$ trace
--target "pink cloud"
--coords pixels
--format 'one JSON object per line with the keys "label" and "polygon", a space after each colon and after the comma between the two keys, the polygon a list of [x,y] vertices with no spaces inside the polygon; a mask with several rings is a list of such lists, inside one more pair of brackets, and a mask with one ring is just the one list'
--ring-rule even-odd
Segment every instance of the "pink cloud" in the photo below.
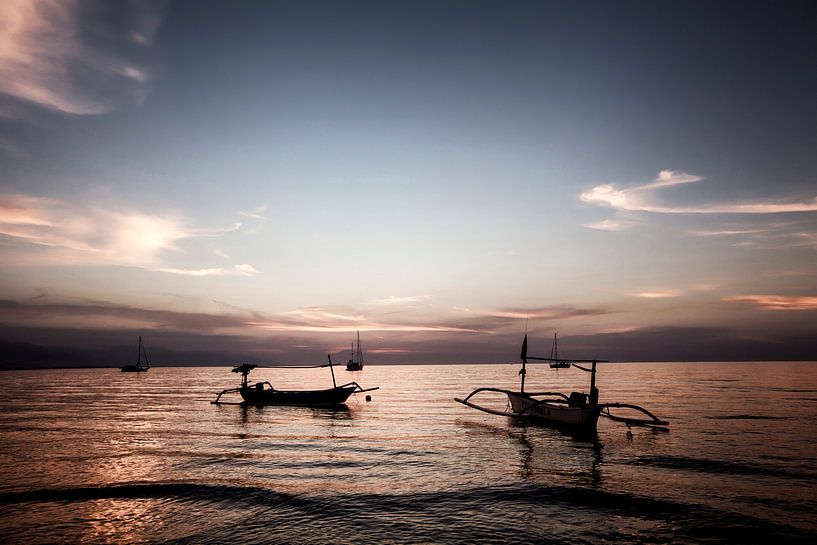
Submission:
{"label": "pink cloud", "polygon": [[722,300],[726,302],[739,303],[748,303],[766,310],[817,310],[817,296],[792,296],[770,295],[737,295],[724,297]]}

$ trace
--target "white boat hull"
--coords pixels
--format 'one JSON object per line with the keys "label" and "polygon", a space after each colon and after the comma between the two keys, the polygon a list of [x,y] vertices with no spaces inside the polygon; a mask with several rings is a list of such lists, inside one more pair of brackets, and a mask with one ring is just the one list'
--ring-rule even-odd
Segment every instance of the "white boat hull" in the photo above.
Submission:
{"label": "white boat hull", "polygon": [[508,397],[513,411],[521,416],[534,418],[550,422],[557,425],[566,426],[589,432],[595,432],[601,408],[597,406],[586,406],[580,407],[544,402],[537,403],[538,400],[523,393],[508,392]]}

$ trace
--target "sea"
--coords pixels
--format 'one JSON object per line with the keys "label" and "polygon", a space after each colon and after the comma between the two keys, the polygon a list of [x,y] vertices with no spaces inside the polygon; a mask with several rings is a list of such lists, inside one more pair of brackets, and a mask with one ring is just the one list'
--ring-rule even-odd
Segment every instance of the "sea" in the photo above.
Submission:
{"label": "sea", "polygon": [[[480,386],[518,388],[519,365],[368,365],[361,373],[334,368],[338,384],[353,381],[379,390],[353,396],[343,410],[210,403],[222,389],[237,386],[239,377],[227,367],[152,367],[148,373],[122,373],[115,369],[0,371],[0,543],[156,543],[215,544],[436,543],[705,544],[817,543],[817,363],[758,362],[706,363],[600,363],[597,382],[602,402],[638,403],[670,423],[668,431],[633,427],[601,418],[597,438],[577,437],[541,424],[479,412],[453,401]],[[527,390],[588,391],[588,375],[577,369],[552,370],[546,365],[528,365]],[[324,388],[332,384],[330,369],[258,369],[249,378],[270,381],[277,389]],[[478,402],[502,411],[507,403],[501,395],[487,394]]]}

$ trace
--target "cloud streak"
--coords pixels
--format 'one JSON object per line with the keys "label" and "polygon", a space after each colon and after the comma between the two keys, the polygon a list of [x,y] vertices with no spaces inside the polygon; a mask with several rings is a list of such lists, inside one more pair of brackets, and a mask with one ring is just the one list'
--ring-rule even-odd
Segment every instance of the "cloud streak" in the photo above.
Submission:
{"label": "cloud streak", "polygon": [[214,268],[192,269],[166,268],[155,268],[150,270],[186,276],[254,276],[260,273],[255,268],[248,264],[240,264],[229,268]]}
{"label": "cloud streak", "polygon": [[28,252],[27,259],[41,264],[60,265],[102,265],[129,266],[162,272],[192,276],[256,275],[258,271],[251,264],[238,264],[229,268],[211,268],[189,269],[170,267],[163,264],[162,257],[169,252],[179,252],[179,243],[187,239],[221,236],[236,229],[213,230],[191,229],[183,218],[172,216],[162,216],[129,210],[118,210],[112,207],[76,205],[55,199],[13,194],[0,196],[0,236],[28,250],[41,249]]}
{"label": "cloud streak", "polygon": [[75,115],[92,115],[108,112],[126,97],[138,102],[142,100],[150,77],[145,67],[135,60],[140,57],[139,52],[149,46],[160,23],[161,4],[157,2],[133,2],[119,7],[128,10],[127,26],[117,28],[102,20],[103,9],[92,1],[64,0],[4,0],[0,5],[0,93],[47,109]]}
{"label": "cloud streak", "polygon": [[704,204],[692,206],[677,206],[669,204],[662,204],[657,198],[655,190],[676,186],[700,182],[704,177],[677,171],[665,170],[660,172],[655,180],[650,183],[621,188],[614,184],[605,184],[594,187],[580,194],[580,200],[584,203],[608,207],[619,211],[642,212],[669,214],[769,214],[817,211],[817,197],[799,202],[784,202],[776,201],[715,204]]}
{"label": "cloud streak", "polygon": [[679,296],[683,293],[679,290],[673,289],[668,289],[664,290],[656,290],[646,291],[635,294],[638,297],[651,299],[666,298],[674,298]]}
{"label": "cloud streak", "polygon": [[415,296],[389,296],[385,298],[373,299],[369,301],[369,304],[374,305],[401,305],[417,303],[427,301],[431,298],[427,295],[417,295]]}
{"label": "cloud streak", "polygon": [[792,296],[770,295],[736,295],[724,297],[722,300],[726,302],[737,303],[747,303],[765,310],[783,310],[806,311],[817,310],[817,296]]}

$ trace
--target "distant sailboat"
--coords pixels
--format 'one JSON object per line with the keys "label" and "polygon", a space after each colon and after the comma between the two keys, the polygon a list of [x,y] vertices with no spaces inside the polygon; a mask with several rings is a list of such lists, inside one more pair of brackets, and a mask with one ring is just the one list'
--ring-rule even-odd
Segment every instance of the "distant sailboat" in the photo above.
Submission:
{"label": "distant sailboat", "polygon": [[[142,338],[143,337],[139,336],[138,343],[138,352],[137,361],[135,365],[127,365],[120,367],[122,372],[147,372],[150,367],[146,353],[142,342]],[[141,361],[144,355],[144,363]]]}
{"label": "distant sailboat", "polygon": [[550,357],[551,359],[550,367],[558,369],[561,368],[569,368],[572,364],[568,361],[558,359],[558,350],[557,335],[558,334],[554,333],[554,338]]}
{"label": "distant sailboat", "polygon": [[356,351],[354,343],[352,344],[351,357],[348,361],[346,365],[346,371],[359,371],[363,369],[363,354],[360,342],[359,330],[357,333],[357,349]]}

